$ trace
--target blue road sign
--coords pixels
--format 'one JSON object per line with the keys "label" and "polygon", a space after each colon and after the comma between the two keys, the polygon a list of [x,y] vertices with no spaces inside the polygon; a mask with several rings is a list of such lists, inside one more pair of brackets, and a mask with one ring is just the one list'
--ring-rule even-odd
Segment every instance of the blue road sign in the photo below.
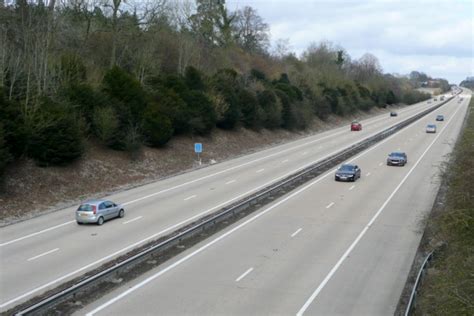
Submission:
{"label": "blue road sign", "polygon": [[202,153],[202,143],[195,143],[194,145],[194,149],[195,153]]}

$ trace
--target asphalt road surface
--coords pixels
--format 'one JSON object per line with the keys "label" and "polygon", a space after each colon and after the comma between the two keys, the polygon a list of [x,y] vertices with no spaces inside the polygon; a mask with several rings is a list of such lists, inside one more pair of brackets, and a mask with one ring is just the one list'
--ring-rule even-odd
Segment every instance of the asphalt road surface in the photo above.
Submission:
{"label": "asphalt road surface", "polygon": [[[439,186],[439,168],[447,158],[461,129],[470,97],[465,94],[463,103],[450,102],[438,110],[351,159],[362,168],[362,178],[354,183],[334,182],[334,170],[317,178],[210,238],[187,250],[161,266],[105,296],[79,312],[79,314],[130,315],[141,314],[186,315],[285,315],[294,314],[321,315],[388,315],[394,312],[422,234],[424,220],[430,211]],[[403,167],[390,167],[386,165],[387,153],[398,150],[406,151],[409,163]],[[425,134],[426,125],[433,122],[437,114],[445,114],[445,122],[436,122],[439,130],[436,134]],[[267,162],[259,166],[245,169],[246,174],[260,168],[271,168]],[[272,173],[282,166],[274,159]],[[289,154],[285,158],[295,160],[297,156]]]}
{"label": "asphalt road surface", "polygon": [[[225,162],[112,195],[106,198],[125,205],[126,215],[123,219],[112,220],[99,227],[94,225],[79,226],[75,223],[74,216],[75,207],[68,208],[6,227],[0,228],[0,311],[5,310],[66,281],[84,273],[152,239],[157,238],[247,195],[300,169],[417,113],[440,102],[429,103],[425,102],[400,110],[398,117],[390,117],[387,113],[361,122],[364,129],[360,132],[349,132],[349,126],[332,130]],[[453,101],[443,107],[443,112],[459,105]],[[333,210],[342,206],[335,204]]]}

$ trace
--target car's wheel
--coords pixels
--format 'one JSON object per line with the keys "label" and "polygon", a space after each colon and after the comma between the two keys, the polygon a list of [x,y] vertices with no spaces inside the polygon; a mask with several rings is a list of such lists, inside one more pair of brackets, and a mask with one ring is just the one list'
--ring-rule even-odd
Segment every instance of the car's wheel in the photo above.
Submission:
{"label": "car's wheel", "polygon": [[104,221],[104,219],[101,215],[97,221],[97,225],[103,225]]}
{"label": "car's wheel", "polygon": [[122,208],[119,212],[118,216],[119,218],[123,218],[125,214],[125,212]]}
{"label": "car's wheel", "polygon": [[83,223],[78,221],[77,222],[78,225],[83,225]]}

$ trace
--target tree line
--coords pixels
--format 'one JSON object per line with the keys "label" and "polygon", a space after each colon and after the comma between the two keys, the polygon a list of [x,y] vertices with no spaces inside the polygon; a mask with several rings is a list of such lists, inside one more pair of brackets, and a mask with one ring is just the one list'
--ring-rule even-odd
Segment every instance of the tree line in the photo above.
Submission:
{"label": "tree line", "polygon": [[216,128],[234,129],[240,126],[257,130],[263,128],[296,130],[305,129],[315,117],[325,120],[331,114],[343,116],[353,112],[399,103],[412,104],[430,97],[417,91],[410,77],[384,74],[376,57],[368,53],[354,61],[344,49],[329,42],[311,44],[299,58],[288,50],[288,41],[280,39],[272,50],[269,43],[269,27],[252,7],[230,12],[222,0],[174,1],[170,0],[144,1],[99,0],[35,1],[19,0],[10,5],[0,1],[0,35],[2,43],[0,51],[0,172],[9,163],[22,157],[31,157],[41,166],[68,164],[81,156],[88,141],[96,141],[113,149],[135,153],[144,145],[154,147],[164,146],[174,135],[206,135]]}

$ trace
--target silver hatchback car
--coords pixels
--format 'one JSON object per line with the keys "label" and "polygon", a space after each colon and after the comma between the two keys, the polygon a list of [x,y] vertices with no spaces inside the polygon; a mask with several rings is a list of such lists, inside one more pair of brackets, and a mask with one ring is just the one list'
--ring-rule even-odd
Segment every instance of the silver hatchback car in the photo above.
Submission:
{"label": "silver hatchback car", "polygon": [[90,200],[85,202],[80,205],[76,212],[76,220],[78,224],[91,223],[95,223],[99,225],[103,224],[105,220],[117,217],[121,218],[125,216],[125,211],[122,205],[106,200]]}

